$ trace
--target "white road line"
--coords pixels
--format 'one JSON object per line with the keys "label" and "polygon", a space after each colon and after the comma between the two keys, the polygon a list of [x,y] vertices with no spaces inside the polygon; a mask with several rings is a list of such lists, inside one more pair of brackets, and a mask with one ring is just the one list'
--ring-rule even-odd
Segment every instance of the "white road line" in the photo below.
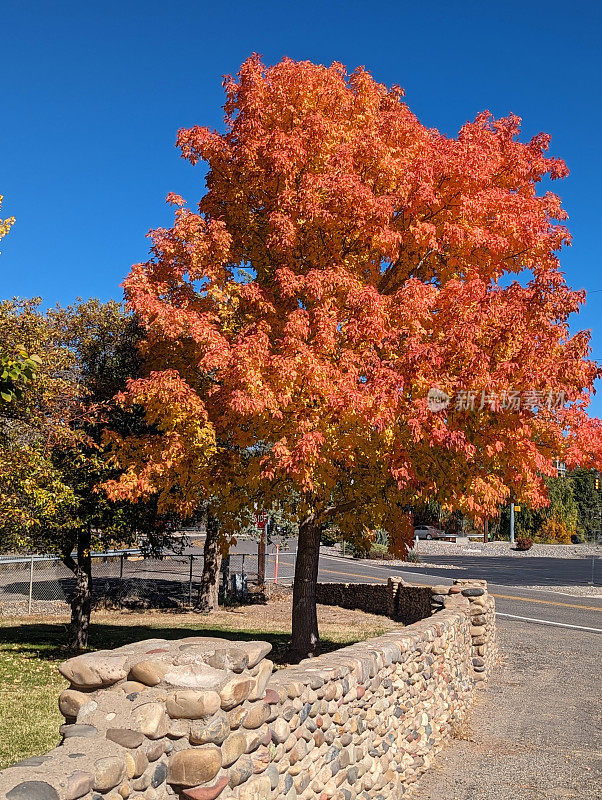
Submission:
{"label": "white road line", "polygon": [[534,618],[529,618],[496,611],[496,616],[510,618],[530,622],[566,628],[581,630],[591,632],[602,633],[602,629],[568,624],[569,623],[562,623]]}

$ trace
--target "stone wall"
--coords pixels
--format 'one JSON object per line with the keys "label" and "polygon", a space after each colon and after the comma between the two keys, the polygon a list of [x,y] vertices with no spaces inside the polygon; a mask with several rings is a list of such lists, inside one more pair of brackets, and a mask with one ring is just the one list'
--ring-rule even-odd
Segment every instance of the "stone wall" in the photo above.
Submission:
{"label": "stone wall", "polygon": [[487,581],[466,579],[456,580],[450,585],[437,585],[433,586],[410,584],[398,577],[389,577],[386,584],[320,583],[317,587],[317,603],[361,610],[374,614],[381,614],[408,625],[425,618],[447,607],[455,595],[461,594],[468,599],[471,622],[471,650],[474,680],[480,681],[485,679],[488,665],[495,662],[497,651],[494,598],[487,593]]}
{"label": "stone wall", "polygon": [[428,766],[452,729],[460,723],[470,703],[475,680],[485,678],[494,648],[494,610],[484,584],[465,581],[430,594],[434,615],[394,631],[274,672],[267,643],[193,637],[172,641],[157,639],[79,656],[63,663],[59,670],[72,684],[58,698],[65,720],[59,746],[46,755],[29,759],[0,773],[0,796],[8,800],[206,800],[312,800],[401,797]]}
{"label": "stone wall", "polygon": [[473,672],[473,679],[477,682],[486,680],[488,673],[497,660],[498,655],[495,616],[495,600],[487,591],[487,581],[463,579],[454,581],[452,586],[443,585],[430,587],[432,608],[432,612],[435,613],[447,607],[452,603],[454,596],[460,594],[469,600],[469,608],[471,640],[471,653]]}
{"label": "stone wall", "polygon": [[317,585],[317,602],[326,605],[334,605],[351,609],[356,609],[375,614],[382,614],[407,625],[429,616],[432,612],[432,593],[430,587],[406,584],[402,579],[390,577],[386,584],[364,584],[322,583]]}

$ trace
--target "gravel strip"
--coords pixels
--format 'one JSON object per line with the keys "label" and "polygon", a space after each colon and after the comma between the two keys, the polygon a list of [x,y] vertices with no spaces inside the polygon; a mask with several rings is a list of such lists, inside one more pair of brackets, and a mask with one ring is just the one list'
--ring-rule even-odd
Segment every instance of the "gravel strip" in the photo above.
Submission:
{"label": "gravel strip", "polygon": [[449,555],[491,556],[496,557],[503,556],[521,558],[537,557],[571,559],[581,559],[589,557],[602,555],[602,546],[593,544],[571,545],[559,545],[535,543],[528,551],[517,551],[509,542],[503,541],[490,542],[486,544],[482,542],[472,542],[468,545],[450,542],[419,540],[413,550],[420,555],[442,556]]}
{"label": "gravel strip", "polygon": [[[32,603],[32,615],[43,615],[60,616],[70,612],[70,607],[67,603],[60,601],[50,601],[34,600]],[[28,600],[23,601],[4,601],[0,602],[0,616],[15,617],[28,616]]]}
{"label": "gravel strip", "polygon": [[[409,568],[421,564],[427,567],[432,565],[423,560],[423,556],[448,556],[467,555],[473,557],[507,557],[526,558],[535,557],[542,558],[581,559],[594,556],[602,557],[602,545],[589,544],[577,545],[566,545],[534,544],[529,551],[516,551],[515,546],[505,541],[497,541],[487,543],[472,541],[469,544],[431,540],[418,540],[411,552],[416,553],[421,557],[420,562],[393,560],[389,561],[369,559],[364,559],[372,563],[386,563],[397,566],[401,564]],[[325,555],[342,556],[340,544],[334,546],[322,546],[321,550]]]}
{"label": "gravel strip", "polygon": [[[416,568],[431,568],[444,569],[463,570],[467,570],[468,567],[455,564],[435,563],[421,560],[420,562],[410,562],[397,560],[384,562],[386,564],[391,564],[395,566],[402,566],[412,570]],[[371,561],[370,564],[375,564],[380,563],[377,561]]]}
{"label": "gravel strip", "polygon": [[602,598],[602,587],[589,585],[585,586],[580,586],[576,585],[570,586],[531,585],[527,586],[521,586],[516,588],[535,590],[544,592],[547,591],[558,592],[576,597],[597,597]]}

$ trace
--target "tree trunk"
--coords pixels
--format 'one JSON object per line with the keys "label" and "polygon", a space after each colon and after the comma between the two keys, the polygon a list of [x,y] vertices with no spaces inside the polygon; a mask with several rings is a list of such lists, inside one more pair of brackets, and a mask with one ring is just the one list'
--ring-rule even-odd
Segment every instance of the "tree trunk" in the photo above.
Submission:
{"label": "tree trunk", "polygon": [[217,517],[208,516],[206,526],[206,535],[204,547],[204,556],[203,569],[197,602],[194,610],[208,613],[218,609],[219,580],[220,574],[221,554],[219,544],[219,527]]}
{"label": "tree trunk", "polygon": [[71,620],[69,632],[68,649],[72,651],[79,651],[85,649],[88,643],[91,609],[91,602],[92,582],[90,549],[91,545],[91,536],[90,531],[82,531],[78,533],[77,544],[77,560],[74,560],[70,552],[63,554],[63,563],[72,570],[76,578],[76,586],[70,602],[71,608]]}
{"label": "tree trunk", "polygon": [[316,655],[319,651],[319,637],[316,604],[316,587],[318,572],[321,531],[321,527],[313,514],[301,522],[299,529],[298,543],[293,592],[292,631],[291,654],[293,658],[297,660]]}

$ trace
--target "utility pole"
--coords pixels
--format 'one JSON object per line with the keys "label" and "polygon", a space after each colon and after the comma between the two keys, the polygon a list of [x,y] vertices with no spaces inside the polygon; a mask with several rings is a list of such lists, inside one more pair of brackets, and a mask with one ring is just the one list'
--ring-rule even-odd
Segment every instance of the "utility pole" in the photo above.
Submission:
{"label": "utility pole", "polygon": [[515,520],[514,516],[515,512],[515,505],[513,500],[510,505],[510,544],[515,542],[514,530],[515,524]]}

